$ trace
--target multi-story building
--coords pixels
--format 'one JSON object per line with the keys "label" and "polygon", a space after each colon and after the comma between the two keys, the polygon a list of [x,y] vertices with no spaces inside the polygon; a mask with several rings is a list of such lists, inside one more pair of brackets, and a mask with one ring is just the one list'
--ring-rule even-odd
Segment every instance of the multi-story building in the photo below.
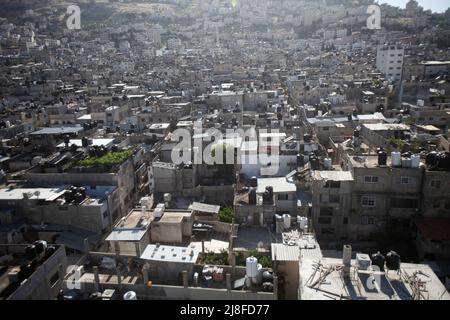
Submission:
{"label": "multi-story building", "polygon": [[397,81],[402,80],[403,64],[404,54],[405,52],[403,47],[398,45],[385,45],[377,47],[377,55],[376,64],[377,68],[388,80]]}

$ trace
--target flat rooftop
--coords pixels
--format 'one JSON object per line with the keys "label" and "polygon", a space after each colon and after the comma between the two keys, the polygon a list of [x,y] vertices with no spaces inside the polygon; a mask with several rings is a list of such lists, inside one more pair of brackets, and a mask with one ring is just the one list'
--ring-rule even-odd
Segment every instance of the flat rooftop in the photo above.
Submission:
{"label": "flat rooftop", "polygon": [[[320,285],[313,287],[309,287],[314,281],[319,279],[319,271],[313,276],[315,272],[315,266],[320,262],[324,269],[334,266],[342,265],[342,259],[330,258],[323,258],[321,259],[303,259],[300,268],[300,276],[303,284],[301,296],[302,300],[339,300],[343,299],[348,300],[413,300],[413,295],[411,285],[405,281],[403,277],[395,271],[383,272],[374,272],[363,270],[356,271],[356,268],[351,268],[350,278],[346,279],[342,277],[341,271],[334,271],[329,274]],[[401,263],[401,274],[412,276],[416,271],[419,279],[425,282],[426,291],[422,294],[430,300],[450,300],[450,296],[445,287],[428,265],[420,264],[413,264]],[[356,266],[356,260],[352,260],[352,266]]]}
{"label": "flat rooftop", "polygon": [[74,126],[76,127],[54,127],[44,128],[40,130],[31,133],[31,135],[53,135],[72,134],[76,133],[77,134],[82,131],[83,131],[83,127],[79,126]]}
{"label": "flat rooftop", "polygon": [[149,244],[146,248],[140,258],[144,260],[165,262],[178,263],[183,263],[194,264],[197,262],[199,251],[192,249],[194,248],[186,247],[170,246]]}
{"label": "flat rooftop", "polygon": [[[109,146],[113,143],[115,139],[92,139],[92,146]],[[82,140],[80,139],[70,139],[69,144],[69,146],[74,145],[75,145],[78,147],[82,147]],[[65,143],[62,143],[57,146],[58,148],[62,148],[65,147]]]}
{"label": "flat rooftop", "polygon": [[334,181],[352,181],[354,180],[352,175],[350,171],[314,171],[313,173],[313,177],[315,180]]}
{"label": "flat rooftop", "polygon": [[296,192],[297,188],[295,184],[296,183],[289,182],[286,177],[281,177],[277,178],[261,178],[257,179],[258,187],[257,185],[257,190],[256,192],[260,194],[265,192],[267,186],[268,187],[273,187],[274,194],[275,193],[276,193]]}

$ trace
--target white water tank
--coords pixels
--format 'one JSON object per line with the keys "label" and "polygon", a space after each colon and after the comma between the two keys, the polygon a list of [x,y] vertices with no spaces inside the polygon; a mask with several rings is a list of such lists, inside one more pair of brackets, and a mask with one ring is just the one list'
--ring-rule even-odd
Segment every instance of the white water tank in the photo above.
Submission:
{"label": "white water tank", "polygon": [[168,202],[172,201],[172,195],[169,193],[165,193],[164,196],[164,202]]}
{"label": "white water tank", "polygon": [[332,159],[328,158],[325,158],[324,161],[324,166],[326,170],[331,170],[332,168]]}
{"label": "white water tank", "polygon": [[284,214],[283,216],[283,220],[284,228],[288,229],[289,228],[291,227],[291,216],[288,214]]}
{"label": "white water tank", "polygon": [[420,161],[421,159],[419,155],[412,155],[411,158],[412,164],[411,162],[411,167],[414,168],[419,168],[420,166]]}
{"label": "white water tank", "polygon": [[257,277],[258,267],[258,262],[257,258],[253,257],[248,257],[246,260],[246,274],[248,278],[255,278]]}
{"label": "white water tank", "polygon": [[256,277],[252,278],[252,283],[257,285],[262,283],[263,273],[263,269],[261,264],[257,264],[257,268]]}
{"label": "white water tank", "polygon": [[411,168],[412,164],[412,162],[411,158],[402,158],[402,167],[405,168]]}
{"label": "white water tank", "polygon": [[400,167],[402,164],[401,153],[399,152],[392,152],[391,154],[392,162],[392,166],[395,167]]}
{"label": "white water tank", "polygon": [[124,294],[123,299],[128,301],[133,300],[137,300],[137,296],[135,292],[133,291],[129,291]]}
{"label": "white water tank", "polygon": [[163,216],[165,209],[165,204],[159,203],[161,204],[158,204],[156,208],[154,210],[154,218],[161,218]]}
{"label": "white water tank", "polygon": [[297,216],[297,223],[299,224],[299,228],[302,230],[305,230],[307,227],[308,223],[308,219],[307,217]]}

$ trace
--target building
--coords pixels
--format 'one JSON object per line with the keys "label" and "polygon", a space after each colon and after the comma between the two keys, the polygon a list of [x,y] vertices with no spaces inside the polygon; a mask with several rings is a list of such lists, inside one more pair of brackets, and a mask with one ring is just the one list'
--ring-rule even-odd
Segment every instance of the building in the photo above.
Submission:
{"label": "building", "polygon": [[379,71],[389,80],[394,81],[398,81],[402,79],[403,66],[404,52],[405,52],[403,47],[399,45],[384,45],[377,48],[377,53],[376,66]]}
{"label": "building", "polygon": [[2,258],[0,266],[5,266],[6,270],[0,277],[0,300],[55,300],[63,288],[67,265],[67,259],[64,246],[60,245],[49,245],[40,243],[39,247],[42,248],[42,252],[37,252],[36,249],[30,249],[30,245],[21,244],[9,245],[0,244],[0,255]]}

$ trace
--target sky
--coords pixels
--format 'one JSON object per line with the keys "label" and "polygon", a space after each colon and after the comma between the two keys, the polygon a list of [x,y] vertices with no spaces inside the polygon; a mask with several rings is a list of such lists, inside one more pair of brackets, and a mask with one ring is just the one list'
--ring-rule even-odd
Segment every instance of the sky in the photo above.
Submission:
{"label": "sky", "polygon": [[[420,6],[421,6],[426,10],[430,9],[435,12],[445,12],[450,6],[450,0],[417,0]],[[378,0],[379,3],[387,3],[391,5],[403,8],[405,8],[406,3],[410,0]]]}

